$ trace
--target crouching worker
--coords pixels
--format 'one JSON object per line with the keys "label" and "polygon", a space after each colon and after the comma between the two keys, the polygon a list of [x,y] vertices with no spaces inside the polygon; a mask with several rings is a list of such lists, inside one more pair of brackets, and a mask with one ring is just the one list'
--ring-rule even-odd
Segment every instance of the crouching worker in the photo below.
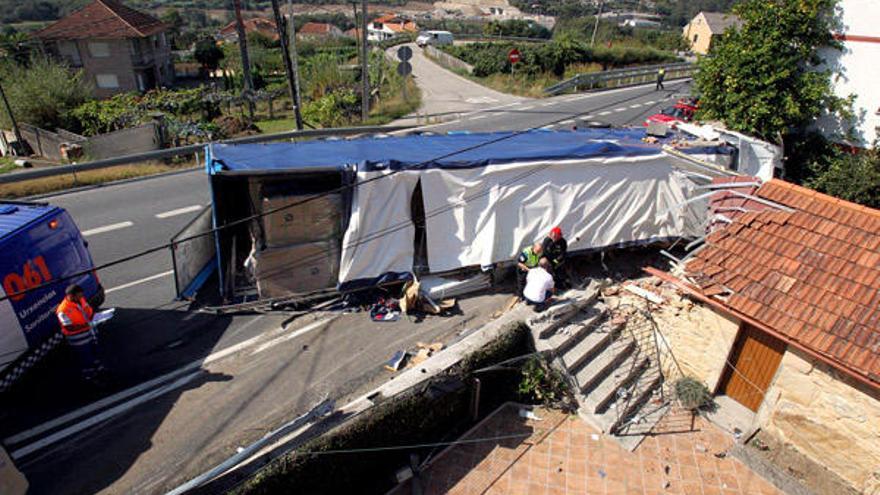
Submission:
{"label": "crouching worker", "polygon": [[542,245],[543,251],[543,256],[547,258],[550,262],[550,271],[553,276],[556,287],[561,290],[567,287],[568,280],[566,260],[567,250],[567,242],[563,235],[561,228],[557,226],[552,229],[549,234],[543,241]]}
{"label": "crouching worker", "polygon": [[522,298],[527,275],[531,269],[537,267],[541,258],[543,251],[542,244],[536,243],[521,252],[517,259],[517,294]]}
{"label": "crouching worker", "polygon": [[523,296],[527,304],[535,306],[535,311],[543,311],[546,307],[555,291],[555,286],[553,277],[550,273],[550,262],[545,258],[541,258],[539,262],[539,266],[528,271],[525,288],[523,290]]}
{"label": "crouching worker", "polygon": [[65,297],[56,310],[62,333],[70,346],[76,358],[83,378],[88,382],[97,384],[104,369],[99,357],[97,334],[92,320],[94,313],[84,296],[84,290],[79,286],[74,284],[67,287],[65,291]]}

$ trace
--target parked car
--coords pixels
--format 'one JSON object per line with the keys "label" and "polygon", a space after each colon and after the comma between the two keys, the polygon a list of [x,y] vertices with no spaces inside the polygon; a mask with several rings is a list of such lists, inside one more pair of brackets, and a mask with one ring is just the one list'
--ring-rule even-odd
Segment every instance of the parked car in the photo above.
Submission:
{"label": "parked car", "polygon": [[649,116],[646,120],[643,125],[647,126],[653,123],[662,123],[674,127],[679,122],[692,122],[698,106],[698,102],[692,98],[684,98],[679,100],[675,105],[664,109],[659,113]]}
{"label": "parked car", "polygon": [[418,35],[416,39],[416,44],[421,47],[429,45],[435,46],[452,45],[454,40],[452,33],[445,31],[425,31]]}

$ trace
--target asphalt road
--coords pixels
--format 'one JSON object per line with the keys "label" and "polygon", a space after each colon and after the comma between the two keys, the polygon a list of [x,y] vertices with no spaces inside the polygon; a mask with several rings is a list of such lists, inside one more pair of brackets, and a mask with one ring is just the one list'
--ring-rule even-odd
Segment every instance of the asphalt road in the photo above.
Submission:
{"label": "asphalt road", "polygon": [[[462,301],[464,313],[455,320],[428,320],[420,326],[377,326],[358,314],[310,329],[308,320],[297,321],[288,329],[282,329],[283,316],[216,317],[189,311],[189,303],[174,301],[170,255],[165,251],[100,271],[99,276],[108,293],[107,306],[118,307],[116,320],[103,331],[105,358],[116,380],[111,390],[101,393],[83,388],[69,370],[72,366],[63,355],[29,375],[21,386],[5,397],[0,413],[0,438],[5,439],[34,486],[32,493],[157,493],[201,472],[262,433],[298,415],[323,396],[345,397],[386,378],[380,364],[394,349],[412,347],[416,340],[452,339],[455,331],[480,323],[502,302],[496,295]],[[203,171],[197,170],[60,194],[46,200],[67,208],[86,237],[98,265],[165,243],[195,216],[198,207],[209,202],[208,183]],[[580,118],[615,125],[638,124],[688,89],[686,83],[667,83],[667,91],[654,92],[652,86],[534,100],[489,101],[485,89],[459,76],[449,93],[442,93],[443,78],[454,74],[422,65],[438,82],[430,97],[443,100],[441,107],[456,114],[458,120],[428,127],[433,132],[515,130],[546,127],[568,130]],[[55,424],[46,422],[82,407],[89,408],[79,417]],[[41,429],[29,437],[15,439],[14,434]],[[125,396],[111,401],[104,398],[112,392]],[[459,111],[453,105],[456,99],[463,102]]]}

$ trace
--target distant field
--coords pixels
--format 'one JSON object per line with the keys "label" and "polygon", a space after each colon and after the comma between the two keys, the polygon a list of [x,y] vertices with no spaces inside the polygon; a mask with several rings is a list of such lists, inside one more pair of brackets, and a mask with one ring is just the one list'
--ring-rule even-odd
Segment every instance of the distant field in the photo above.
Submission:
{"label": "distant field", "polygon": [[38,30],[44,27],[53,21],[23,21],[25,22],[12,23],[8,24],[16,30],[22,32],[29,32]]}

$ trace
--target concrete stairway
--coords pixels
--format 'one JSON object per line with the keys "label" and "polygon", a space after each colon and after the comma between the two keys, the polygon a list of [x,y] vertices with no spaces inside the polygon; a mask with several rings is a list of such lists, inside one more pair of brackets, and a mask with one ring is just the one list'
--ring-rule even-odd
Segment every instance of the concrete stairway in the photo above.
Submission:
{"label": "concrete stairway", "polygon": [[636,334],[627,325],[627,319],[606,307],[598,298],[602,284],[594,283],[582,291],[569,291],[566,295],[567,302],[557,307],[551,307],[546,314],[539,314],[528,321],[537,350],[550,356],[555,366],[566,374],[576,391],[582,417],[603,431],[616,435],[625,448],[634,449],[665,412],[665,405],[661,395],[662,376],[657,361],[655,348],[644,343],[654,341]]}

